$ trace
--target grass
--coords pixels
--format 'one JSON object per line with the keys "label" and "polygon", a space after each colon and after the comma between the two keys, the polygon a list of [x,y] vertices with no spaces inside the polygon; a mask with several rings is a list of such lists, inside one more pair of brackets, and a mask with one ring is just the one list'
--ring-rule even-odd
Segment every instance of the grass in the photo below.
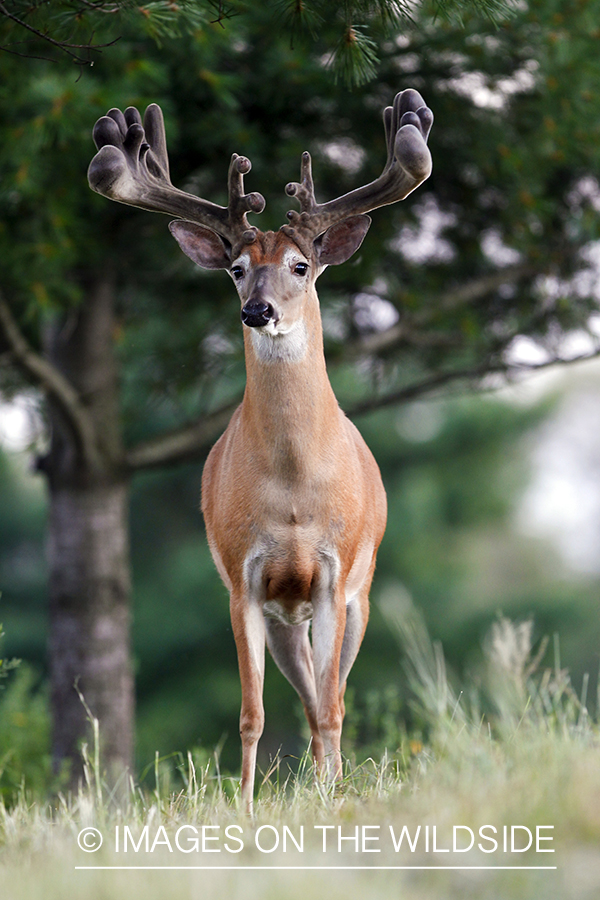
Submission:
{"label": "grass", "polygon": [[[400,745],[360,764],[347,760],[344,781],[334,789],[315,781],[308,755],[293,773],[277,759],[259,787],[254,821],[247,820],[238,809],[238,781],[221,777],[217,759],[183,759],[177,771],[180,787],[174,788],[173,774],[157,759],[153,791],[129,781],[110,793],[102,781],[96,749],[85,757],[86,780],[78,792],[45,804],[30,800],[24,787],[11,807],[0,806],[0,895],[3,900],[129,900],[133,895],[154,898],[291,898],[369,898],[518,900],[595,900],[600,894],[600,779],[599,728],[586,709],[586,696],[577,696],[557,657],[550,668],[539,667],[544,648],[532,656],[530,623],[497,622],[488,640],[486,671],[459,693],[449,683],[440,647],[432,646],[418,616],[391,603],[386,611],[408,652],[408,671],[421,733],[401,738]],[[76,843],[81,829],[95,827],[105,840],[98,852],[86,853]],[[511,825],[519,848],[531,832],[534,842],[527,852],[503,852],[505,825],[510,848]],[[148,870],[140,866],[220,867],[224,869]],[[474,848],[465,852],[452,847],[454,825],[460,849],[475,835]],[[440,870],[431,866],[487,867],[515,865],[516,869],[465,868]],[[138,869],[81,869],[76,866],[126,866]],[[398,852],[393,848],[404,828],[408,829]],[[400,866],[420,866],[426,869],[383,869]],[[524,866],[556,866],[552,869],[528,869]]]}

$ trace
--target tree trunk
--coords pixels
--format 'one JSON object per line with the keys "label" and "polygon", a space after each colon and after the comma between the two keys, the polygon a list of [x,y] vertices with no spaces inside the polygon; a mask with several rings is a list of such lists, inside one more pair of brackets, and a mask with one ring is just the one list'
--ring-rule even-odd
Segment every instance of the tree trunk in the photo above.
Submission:
{"label": "tree trunk", "polygon": [[114,320],[114,290],[111,278],[103,277],[90,289],[85,302],[46,334],[46,355],[76,389],[93,424],[94,450],[92,455],[83,448],[57,405],[50,403],[51,449],[42,466],[48,477],[50,496],[48,552],[50,571],[50,660],[54,758],[57,768],[67,759],[71,764],[71,783],[76,784],[82,772],[81,743],[90,740],[91,732],[80,692],[93,716],[100,721],[100,764],[112,784],[132,765],[134,693],[130,654],[130,582],[128,528],[128,482],[124,472],[118,399],[118,385],[113,348]]}
{"label": "tree trunk", "polygon": [[56,763],[69,758],[73,763],[72,771],[75,781],[81,771],[80,741],[87,737],[86,712],[78,692],[82,694],[93,716],[99,720],[101,763],[113,783],[124,769],[131,765],[133,737],[133,682],[130,663],[129,616],[130,579],[127,522],[128,489],[125,483],[85,488],[62,487],[51,491],[49,531],[50,593],[50,656],[53,720],[53,752]]}

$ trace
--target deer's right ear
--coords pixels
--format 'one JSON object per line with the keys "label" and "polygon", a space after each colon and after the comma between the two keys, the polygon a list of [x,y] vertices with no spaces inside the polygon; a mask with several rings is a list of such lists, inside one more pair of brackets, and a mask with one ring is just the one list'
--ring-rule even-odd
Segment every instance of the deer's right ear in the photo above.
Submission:
{"label": "deer's right ear", "polygon": [[201,267],[209,269],[228,269],[231,262],[231,248],[221,237],[209,228],[183,220],[176,220],[169,223],[169,229],[179,244],[184,253],[194,262]]}

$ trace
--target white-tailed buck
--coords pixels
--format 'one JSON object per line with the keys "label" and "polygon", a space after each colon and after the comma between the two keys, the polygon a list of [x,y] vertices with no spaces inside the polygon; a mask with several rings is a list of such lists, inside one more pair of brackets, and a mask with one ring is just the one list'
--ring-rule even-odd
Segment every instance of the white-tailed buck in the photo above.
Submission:
{"label": "white-tailed buck", "polygon": [[431,174],[431,158],[426,142],[433,118],[419,93],[410,89],[399,93],[384,115],[388,159],[380,178],[339,198],[319,205],[315,200],[309,152],[303,153],[300,183],[287,184],[286,193],[300,202],[300,211],[287,212],[288,222],[277,232],[261,232],[247,222],[246,213],[263,211],[265,202],[259,193],[244,194],[243,175],[250,171],[250,161],[234,154],[229,168],[227,209],[176,189],[171,185],[162,113],[155,103],[147,108],[143,126],[137,109],[112,110],[97,122],[93,135],[99,150],[89,167],[89,183],[94,190],[121,203],[178,216],[169,228],[185,253],[199,266],[229,271],[241,300],[247,380],[243,401],[208,457],[202,481],[202,505],[212,557],[230,593],[230,606],[241,680],[242,801],[251,811],[257,744],[263,730],[263,678],[265,641],[278,667],[298,692],[310,727],[315,764],[324,778],[335,779],[341,774],[340,744],[346,680],[364,635],[368,616],[368,595],[386,519],[386,498],[378,467],[357,429],[341,412],[327,377],[316,279],[328,265],[344,263],[360,246],[371,222],[366,212],[403,199]]}

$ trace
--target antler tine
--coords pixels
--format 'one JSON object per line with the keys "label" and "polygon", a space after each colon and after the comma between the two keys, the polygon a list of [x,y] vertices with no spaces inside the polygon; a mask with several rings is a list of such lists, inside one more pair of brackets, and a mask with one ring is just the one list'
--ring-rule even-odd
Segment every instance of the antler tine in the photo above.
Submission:
{"label": "antler tine", "polygon": [[[312,160],[309,152],[305,151],[302,155],[301,162],[301,179],[300,183],[287,183],[285,190],[286,194],[299,200],[301,208],[301,213],[313,213],[317,206],[314,191],[314,184],[312,174]],[[287,215],[289,219],[294,219],[298,214],[294,211],[289,211]]]}
{"label": "antler tine", "polygon": [[175,188],[170,180],[166,138],[162,112],[158,104],[150,104],[145,113],[143,126],[138,110],[131,106],[123,113],[115,108],[96,122],[93,134],[98,151],[88,168],[88,181],[93,190],[115,201],[148,210],[166,213],[210,228],[232,245],[253,242],[257,229],[249,225],[245,212],[262,212],[266,203],[259,193],[243,194],[243,173],[250,171],[250,161],[235,154],[230,165],[228,178],[229,194],[228,207],[223,207]]}
{"label": "antler tine", "polygon": [[232,225],[237,222],[237,233],[242,242],[248,244],[255,240],[258,229],[249,225],[246,216],[247,212],[261,213],[265,207],[265,198],[259,193],[255,192],[244,194],[243,176],[251,170],[251,163],[248,158],[233,153],[228,172],[228,210]]}
{"label": "antler tine", "polygon": [[387,107],[383,114],[387,151],[386,164],[379,178],[338,198],[322,204],[316,204],[311,168],[310,153],[303,153],[301,168],[301,182],[286,185],[286,193],[300,201],[300,212],[290,210],[287,214],[289,223],[281,228],[295,240],[307,244],[333,224],[355,215],[364,214],[375,209],[404,199],[430,175],[432,165],[430,153],[426,143],[433,121],[433,115],[418,92],[410,88],[397,94],[392,107]]}
{"label": "antler tine", "polygon": [[[147,142],[152,149],[150,159],[155,159],[165,176],[170,182],[169,165],[164,121],[161,108],[156,104],[152,104],[148,106],[144,115],[144,128]],[[135,108],[131,107],[129,109],[139,117],[139,114]],[[147,163],[151,162],[148,158]]]}

